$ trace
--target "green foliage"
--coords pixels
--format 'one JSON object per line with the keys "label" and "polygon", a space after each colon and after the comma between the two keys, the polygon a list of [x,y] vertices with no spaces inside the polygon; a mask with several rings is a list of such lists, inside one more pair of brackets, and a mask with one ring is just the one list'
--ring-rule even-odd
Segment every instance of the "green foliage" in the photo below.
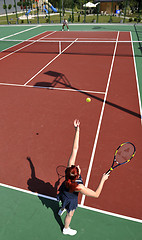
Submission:
{"label": "green foliage", "polygon": [[20,2],[17,2],[17,6],[21,7],[22,6],[22,2],[18,1]]}
{"label": "green foliage", "polygon": [[132,22],[134,20],[131,18],[129,18],[129,22]]}
{"label": "green foliage", "polygon": [[10,3],[8,6],[9,11],[12,7],[12,5]]}
{"label": "green foliage", "polygon": [[3,9],[7,9],[7,5],[5,4],[3,4]]}

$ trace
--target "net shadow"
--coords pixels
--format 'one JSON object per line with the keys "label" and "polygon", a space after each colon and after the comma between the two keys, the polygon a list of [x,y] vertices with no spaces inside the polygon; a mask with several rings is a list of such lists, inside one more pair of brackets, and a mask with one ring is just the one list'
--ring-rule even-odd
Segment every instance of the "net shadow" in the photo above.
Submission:
{"label": "net shadow", "polygon": [[[108,42],[110,41],[104,42],[90,42],[92,41],[85,42],[81,41],[75,42],[68,48],[67,46],[71,43],[63,41],[65,42],[61,42],[61,54],[66,55],[71,55],[92,56],[113,56],[115,42]],[[10,54],[14,52],[14,54],[49,54],[56,55],[60,53],[59,46],[59,41],[53,42],[42,42],[28,43],[28,41],[20,43],[20,44],[14,46],[7,49],[6,50],[6,45],[10,44],[10,42],[5,41],[0,41],[0,49],[3,49],[4,43],[5,45],[3,52],[2,50],[3,54]],[[134,52],[134,56],[137,57],[142,57],[142,55],[140,51],[139,52],[139,47],[141,50],[141,44],[142,44],[139,39],[137,42],[119,42],[118,40],[118,49],[116,52],[115,56],[118,57],[133,57],[133,53],[131,48],[131,44],[133,44],[135,50]],[[17,40],[16,43],[17,44]]]}

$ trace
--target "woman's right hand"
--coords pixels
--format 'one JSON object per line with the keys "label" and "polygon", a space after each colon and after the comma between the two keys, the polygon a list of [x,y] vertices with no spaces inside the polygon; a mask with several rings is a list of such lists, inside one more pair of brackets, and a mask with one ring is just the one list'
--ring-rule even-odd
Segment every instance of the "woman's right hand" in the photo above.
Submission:
{"label": "woman's right hand", "polygon": [[102,177],[102,180],[105,181],[109,178],[109,174],[104,173]]}

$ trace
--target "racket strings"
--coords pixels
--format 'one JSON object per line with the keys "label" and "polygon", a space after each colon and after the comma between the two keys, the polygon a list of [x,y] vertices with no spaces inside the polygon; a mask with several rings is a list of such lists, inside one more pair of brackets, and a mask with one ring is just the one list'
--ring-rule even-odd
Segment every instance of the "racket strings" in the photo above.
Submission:
{"label": "racket strings", "polygon": [[132,144],[128,143],[127,143],[123,145],[117,150],[116,157],[116,161],[117,165],[118,163],[120,164],[126,162],[131,159],[135,151],[134,146]]}

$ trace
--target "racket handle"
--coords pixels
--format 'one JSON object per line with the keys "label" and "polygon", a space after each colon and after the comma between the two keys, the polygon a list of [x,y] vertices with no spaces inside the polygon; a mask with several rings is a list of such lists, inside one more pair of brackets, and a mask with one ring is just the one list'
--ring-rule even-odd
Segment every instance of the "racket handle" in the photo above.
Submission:
{"label": "racket handle", "polygon": [[110,169],[104,174],[108,175],[112,172],[111,171]]}

